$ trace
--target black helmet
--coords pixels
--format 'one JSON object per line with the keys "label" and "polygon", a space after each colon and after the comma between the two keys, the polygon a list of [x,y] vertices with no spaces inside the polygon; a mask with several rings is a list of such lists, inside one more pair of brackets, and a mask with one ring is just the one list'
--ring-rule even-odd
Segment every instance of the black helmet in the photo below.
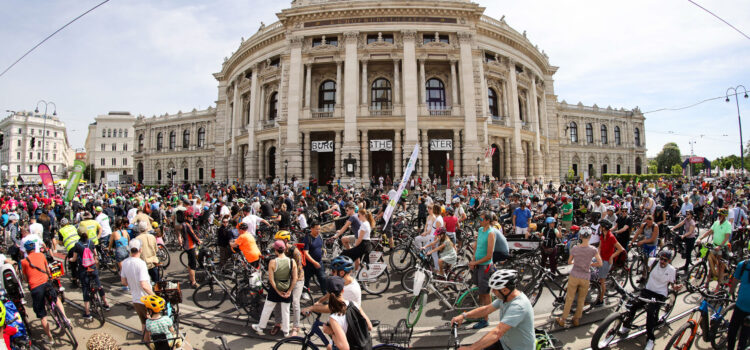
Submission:
{"label": "black helmet", "polygon": [[674,255],[672,251],[668,249],[665,249],[660,252],[659,253],[659,257],[662,258],[666,258],[671,261]]}
{"label": "black helmet", "polygon": [[613,224],[608,220],[603,219],[598,221],[599,225],[607,230],[610,230],[613,226]]}

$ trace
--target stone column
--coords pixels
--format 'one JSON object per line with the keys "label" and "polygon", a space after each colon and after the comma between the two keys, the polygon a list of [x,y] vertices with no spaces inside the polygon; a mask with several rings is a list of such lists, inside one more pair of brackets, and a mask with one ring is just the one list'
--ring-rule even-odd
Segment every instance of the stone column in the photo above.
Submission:
{"label": "stone column", "polygon": [[456,60],[450,60],[451,82],[451,89],[452,95],[451,104],[454,111],[457,110],[458,104],[458,87],[456,75]]}
{"label": "stone column", "polygon": [[420,163],[422,164],[421,171],[422,177],[423,179],[427,177],[429,172],[429,160],[428,156],[429,152],[428,146],[429,147],[427,129],[421,129],[421,159]]}
{"label": "stone column", "polygon": [[419,100],[420,105],[425,104],[427,99],[426,92],[426,81],[425,70],[424,66],[425,62],[424,60],[419,60],[419,72],[420,78],[419,76],[420,86],[420,92],[421,96]]}
{"label": "stone column", "polygon": [[260,120],[257,115],[258,111],[257,104],[260,99],[259,97],[258,70],[257,64],[252,66],[251,86],[250,90],[249,111],[249,119],[247,127],[248,137],[248,150],[250,157],[249,162],[245,162],[251,165],[249,171],[246,171],[246,176],[250,177],[251,181],[250,183],[257,181],[258,175],[258,168],[257,168],[251,164],[257,164],[256,156],[258,158],[255,139],[255,131],[257,127],[256,121]]}
{"label": "stone column", "polygon": [[462,97],[464,117],[464,131],[465,129],[464,139],[466,159],[473,159],[481,153],[477,132],[477,117],[476,110],[475,89],[476,83],[474,78],[473,65],[474,65],[472,52],[473,42],[473,37],[471,33],[467,32],[459,32],[458,34],[460,45],[460,67],[459,71],[460,75]]}
{"label": "stone column", "polygon": [[342,154],[342,147],[341,132],[337,131],[335,133],[335,141],[334,150],[335,154],[334,156],[335,160],[334,173],[337,177],[341,177],[343,173]]}
{"label": "stone column", "polygon": [[265,168],[265,161],[266,157],[264,143],[265,142],[261,141],[259,142],[258,143],[258,151],[257,149],[258,155],[257,161],[258,173],[258,177],[264,180],[266,175]]}
{"label": "stone column", "polygon": [[461,173],[461,156],[462,150],[460,146],[460,129],[453,129],[453,153],[454,169],[454,173],[459,177]]}
{"label": "stone column", "polygon": [[508,60],[509,78],[509,106],[511,125],[514,129],[513,139],[509,149],[513,155],[510,159],[513,164],[509,164],[512,172],[510,178],[515,181],[522,180],[524,176],[524,170],[523,151],[521,141],[521,123],[519,119],[520,113],[518,102],[518,89],[515,62],[511,59]]}
{"label": "stone column", "polygon": [[341,101],[342,82],[341,78],[342,72],[342,62],[340,61],[336,61],[337,69],[336,82],[336,86],[335,101],[336,107],[340,107]]}
{"label": "stone column", "polygon": [[311,76],[312,64],[308,63],[309,64],[305,64],[306,73],[305,84],[305,100],[304,105],[305,109],[310,108],[311,88]]}
{"label": "stone column", "polygon": [[[359,96],[357,88],[359,85],[359,66],[357,50],[359,32],[344,32],[345,41],[344,84],[345,85],[344,98],[344,118],[345,122],[343,143],[342,150],[342,158],[351,153],[353,157],[357,157],[359,149],[357,126],[358,100]],[[340,162],[337,166],[341,175],[343,176],[342,170],[343,166]]]}
{"label": "stone column", "polygon": [[370,166],[369,157],[370,150],[369,145],[369,137],[367,129],[361,129],[361,146],[360,148],[362,157],[361,168],[362,179],[362,183],[368,183],[370,175],[370,169],[369,171]]}
{"label": "stone column", "polygon": [[511,159],[511,147],[510,142],[508,138],[503,138],[503,152],[504,160],[503,175],[507,181],[511,176],[511,166],[512,168]]}
{"label": "stone column", "polygon": [[261,130],[263,124],[267,118],[267,116],[265,112],[266,89],[264,85],[260,86],[259,107],[258,116],[259,114],[258,121],[259,122]]}
{"label": "stone column", "polygon": [[[303,76],[302,68],[302,59],[301,55],[302,49],[303,37],[297,36],[290,37],[290,59],[288,89],[286,96],[287,106],[286,140],[283,146],[283,153],[279,152],[277,159],[277,169],[284,170],[278,165],[283,164],[282,158],[289,161],[288,172],[289,176],[300,173],[301,155],[301,150],[299,146],[299,121],[301,106],[301,102],[300,89]],[[282,67],[282,78],[280,82],[279,95],[282,95],[283,85],[283,64]],[[283,100],[279,99],[279,111],[282,111]],[[278,142],[277,150],[282,150],[282,143]],[[282,172],[280,177],[284,177]]]}
{"label": "stone column", "polygon": [[312,173],[311,160],[311,139],[310,132],[303,132],[302,149],[303,156],[304,160],[302,173],[300,177],[307,180]]}
{"label": "stone column", "polygon": [[231,121],[230,125],[231,131],[229,134],[231,135],[231,152],[232,156],[229,161],[229,176],[231,181],[237,180],[239,172],[236,154],[237,156],[236,139],[238,114],[241,109],[241,104],[239,98],[239,81],[240,77],[236,77],[234,84],[233,99],[231,111]]}
{"label": "stone column", "polygon": [[393,101],[394,105],[401,105],[401,92],[400,85],[401,87],[400,71],[399,67],[400,59],[394,59],[394,80],[393,85],[394,89],[393,90]]}
{"label": "stone column", "polygon": [[393,147],[394,165],[393,163],[394,171],[394,177],[393,181],[395,183],[401,179],[402,175],[403,166],[402,155],[403,151],[401,139],[401,134],[402,130],[397,128],[394,132],[394,140]]}
{"label": "stone column", "polygon": [[368,63],[366,59],[362,59],[361,62],[362,66],[361,89],[361,94],[360,105],[367,105],[368,101],[368,95],[367,97],[368,89],[368,82],[367,67],[367,63]]}
{"label": "stone column", "polygon": [[405,122],[404,139],[404,143],[401,150],[403,159],[408,159],[410,156],[415,144],[419,143],[418,120],[418,112],[419,100],[417,87],[416,85],[418,80],[417,73],[417,67],[415,45],[416,31],[412,30],[406,30],[401,32],[403,40],[403,98]]}

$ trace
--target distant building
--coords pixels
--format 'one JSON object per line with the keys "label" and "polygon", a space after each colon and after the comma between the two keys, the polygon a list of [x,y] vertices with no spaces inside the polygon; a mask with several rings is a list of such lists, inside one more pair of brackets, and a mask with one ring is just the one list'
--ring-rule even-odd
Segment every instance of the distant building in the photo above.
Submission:
{"label": "distant building", "polygon": [[108,114],[97,116],[94,123],[89,125],[85,146],[86,150],[85,159],[88,167],[93,167],[87,180],[93,183],[100,183],[105,182],[116,186],[121,175],[132,175],[133,163],[133,142],[135,117],[128,112],[109,112]]}
{"label": "distant building", "polygon": [[3,141],[0,145],[0,164],[7,165],[9,170],[1,172],[4,184],[20,175],[26,184],[39,182],[38,169],[39,164],[46,163],[49,167],[55,180],[67,177],[68,168],[72,165],[74,158],[74,152],[68,142],[65,124],[57,116],[40,114],[33,112],[21,111],[13,113],[0,121],[0,131],[2,135]]}
{"label": "distant building", "polygon": [[75,155],[75,160],[80,160],[86,162],[87,158],[87,153],[85,152],[76,152]]}

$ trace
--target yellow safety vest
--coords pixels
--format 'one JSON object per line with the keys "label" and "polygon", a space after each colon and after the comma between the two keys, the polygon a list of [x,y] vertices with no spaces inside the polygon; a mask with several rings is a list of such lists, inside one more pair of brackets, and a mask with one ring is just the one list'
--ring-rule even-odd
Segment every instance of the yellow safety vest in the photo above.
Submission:
{"label": "yellow safety vest", "polygon": [[70,251],[76,243],[80,240],[80,236],[78,234],[78,230],[72,225],[66,225],[59,230],[60,235],[62,236],[63,244],[65,247],[66,251]]}

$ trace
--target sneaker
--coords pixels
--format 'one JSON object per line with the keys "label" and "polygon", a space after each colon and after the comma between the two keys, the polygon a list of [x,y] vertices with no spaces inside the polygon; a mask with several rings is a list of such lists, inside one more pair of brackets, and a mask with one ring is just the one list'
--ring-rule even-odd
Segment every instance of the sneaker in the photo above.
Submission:
{"label": "sneaker", "polygon": [[93,318],[91,314],[84,314],[83,317],[84,320],[92,320]]}
{"label": "sneaker", "polygon": [[310,296],[308,294],[304,293],[303,292],[301,299],[305,301],[309,301],[310,300]]}
{"label": "sneaker", "polygon": [[252,324],[251,327],[258,335],[263,335],[264,333],[262,329],[260,328],[258,324]]}
{"label": "sneaker", "polygon": [[104,310],[106,311],[110,311],[111,309],[109,305],[108,304],[104,304],[103,307]]}
{"label": "sneaker", "polygon": [[284,337],[284,338],[288,338],[290,333],[289,332],[285,332],[283,333]]}
{"label": "sneaker", "polygon": [[123,286],[122,288],[121,286],[121,291],[125,292],[129,291],[129,287],[127,286]]}
{"label": "sneaker", "polygon": [[646,344],[645,348],[643,349],[648,350],[653,350],[654,346],[654,340],[649,339]]}
{"label": "sneaker", "polygon": [[484,328],[488,326],[488,321],[486,320],[481,320],[475,324],[472,328],[476,330]]}

